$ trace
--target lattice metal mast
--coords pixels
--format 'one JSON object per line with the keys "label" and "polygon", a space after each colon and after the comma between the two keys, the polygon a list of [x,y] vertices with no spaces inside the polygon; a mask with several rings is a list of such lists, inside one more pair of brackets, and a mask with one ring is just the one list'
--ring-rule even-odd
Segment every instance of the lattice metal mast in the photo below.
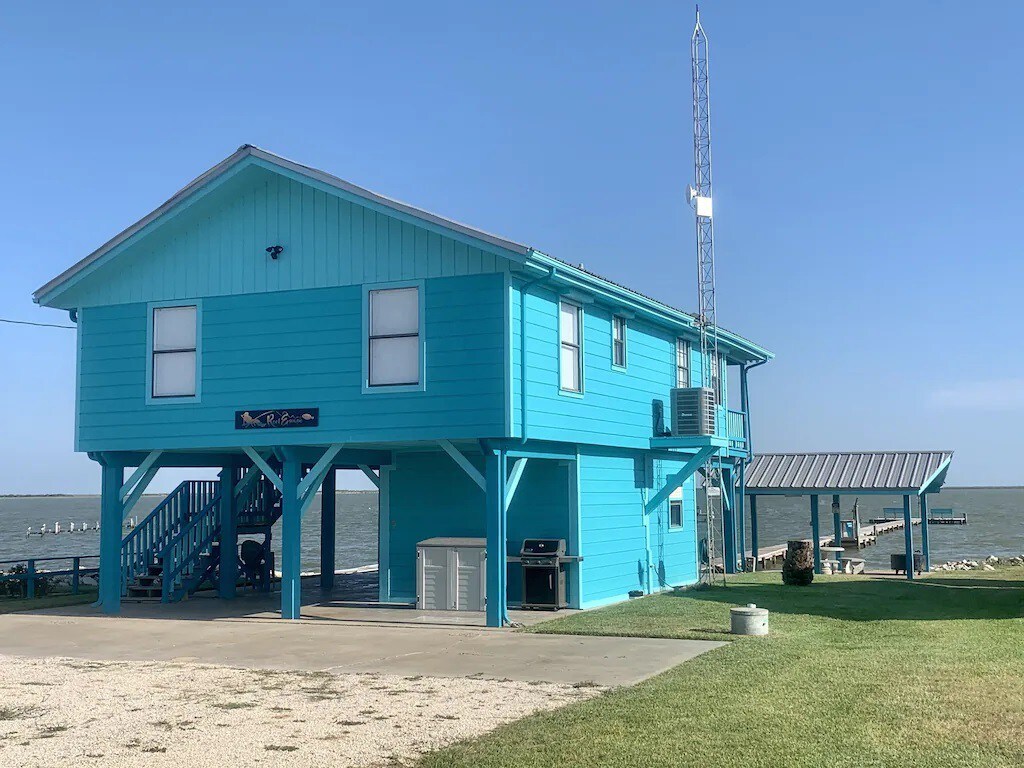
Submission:
{"label": "lattice metal mast", "polygon": [[[708,381],[718,390],[718,345],[712,198],[712,175],[708,40],[701,24],[698,6],[691,42],[694,156],[694,185],[688,189],[688,199],[695,209],[698,279],[698,325],[700,341],[702,383],[706,385]],[[701,579],[709,583],[715,579],[715,550],[717,506],[723,492],[720,468],[712,458],[704,468],[707,559]]]}

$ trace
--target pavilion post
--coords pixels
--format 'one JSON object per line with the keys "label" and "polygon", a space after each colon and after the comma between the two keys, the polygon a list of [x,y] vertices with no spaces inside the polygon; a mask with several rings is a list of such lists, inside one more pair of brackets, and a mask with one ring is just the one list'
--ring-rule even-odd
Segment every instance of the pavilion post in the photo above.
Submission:
{"label": "pavilion post", "polygon": [[817,575],[822,573],[822,565],[820,545],[819,504],[819,499],[818,495],[811,495],[810,499],[811,519],[812,537],[813,541],[814,571]]}
{"label": "pavilion post", "polygon": [[905,570],[906,578],[910,580],[914,579],[914,562],[913,539],[910,495],[903,495],[903,508],[905,539]]}
{"label": "pavilion post", "polygon": [[322,591],[326,592],[333,589],[335,580],[336,514],[336,471],[332,468],[327,473],[322,483],[321,492],[320,586]]}
{"label": "pavilion post", "polygon": [[842,547],[841,513],[840,502],[840,498],[838,494],[832,495],[832,508],[834,535],[834,547]]}
{"label": "pavilion post", "polygon": [[102,468],[100,528],[100,552],[98,605],[104,613],[115,615],[119,614],[123,587],[122,580],[121,554],[123,519],[123,503],[120,497],[120,491],[124,481],[124,466],[108,466],[104,464]]}
{"label": "pavilion post", "polygon": [[921,541],[924,564],[924,571],[930,572],[929,522],[928,518],[929,512],[927,494],[923,493],[919,497],[919,508],[921,523]]}
{"label": "pavilion post", "polygon": [[302,465],[298,459],[292,456],[286,456],[283,462],[282,477],[282,551],[281,611],[282,619],[296,619],[300,618],[301,598],[301,507],[298,495],[298,486],[301,479]]}
{"label": "pavilion post", "polygon": [[752,572],[757,570],[759,544],[759,538],[757,508],[757,495],[751,495],[749,499],[750,505],[751,546],[752,554]]}

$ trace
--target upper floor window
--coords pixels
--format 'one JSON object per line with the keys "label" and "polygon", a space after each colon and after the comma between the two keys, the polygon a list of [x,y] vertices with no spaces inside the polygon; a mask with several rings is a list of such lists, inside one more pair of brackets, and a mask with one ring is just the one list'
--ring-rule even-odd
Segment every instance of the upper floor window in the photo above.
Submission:
{"label": "upper floor window", "polygon": [[617,367],[626,368],[626,330],[627,326],[626,319],[620,316],[612,316],[612,364]]}
{"label": "upper floor window", "polygon": [[196,396],[197,372],[197,306],[192,305],[159,307],[153,308],[151,364],[151,394],[153,398],[172,397],[192,397]]}
{"label": "upper floor window", "polygon": [[563,300],[559,307],[560,362],[559,366],[560,376],[560,390],[571,392],[582,392],[582,307]]}
{"label": "upper floor window", "polygon": [[685,388],[690,386],[690,345],[685,339],[676,339],[676,387]]}
{"label": "upper floor window", "polygon": [[416,286],[391,289],[370,290],[369,297],[368,360],[368,383],[370,387],[382,386],[415,385],[420,383],[420,325],[419,290]]}
{"label": "upper floor window", "polygon": [[716,397],[716,403],[721,404],[723,401],[722,384],[720,372],[721,361],[719,357],[712,352],[710,358],[711,385]]}

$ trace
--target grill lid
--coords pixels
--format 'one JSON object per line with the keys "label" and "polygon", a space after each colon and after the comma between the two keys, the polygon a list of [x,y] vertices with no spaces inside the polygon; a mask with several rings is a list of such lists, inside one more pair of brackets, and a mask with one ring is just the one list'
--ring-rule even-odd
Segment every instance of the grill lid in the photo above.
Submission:
{"label": "grill lid", "polygon": [[565,555],[566,547],[566,543],[564,539],[525,539],[521,549],[520,555],[524,557],[561,557]]}

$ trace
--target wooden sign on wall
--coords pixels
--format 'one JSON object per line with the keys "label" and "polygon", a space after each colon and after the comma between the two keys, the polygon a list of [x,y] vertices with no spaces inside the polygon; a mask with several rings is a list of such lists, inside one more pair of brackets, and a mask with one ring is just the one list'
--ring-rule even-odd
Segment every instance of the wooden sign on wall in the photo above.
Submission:
{"label": "wooden sign on wall", "polygon": [[319,408],[296,409],[292,408],[278,409],[260,410],[252,409],[235,412],[235,429],[265,429],[299,427],[317,427],[319,423]]}

